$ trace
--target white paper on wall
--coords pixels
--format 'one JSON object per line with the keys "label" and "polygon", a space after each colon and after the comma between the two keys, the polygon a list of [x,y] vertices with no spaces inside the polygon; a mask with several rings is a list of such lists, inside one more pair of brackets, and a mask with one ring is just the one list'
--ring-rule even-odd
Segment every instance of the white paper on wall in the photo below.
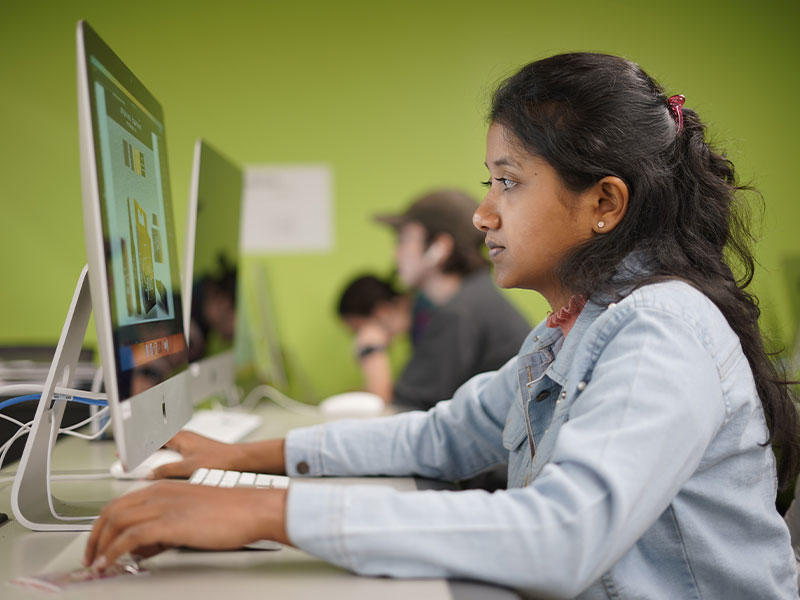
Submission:
{"label": "white paper on wall", "polygon": [[242,248],[244,252],[266,253],[327,252],[333,248],[332,181],[332,170],[326,165],[250,165],[245,168],[244,195],[244,206],[242,220]]}

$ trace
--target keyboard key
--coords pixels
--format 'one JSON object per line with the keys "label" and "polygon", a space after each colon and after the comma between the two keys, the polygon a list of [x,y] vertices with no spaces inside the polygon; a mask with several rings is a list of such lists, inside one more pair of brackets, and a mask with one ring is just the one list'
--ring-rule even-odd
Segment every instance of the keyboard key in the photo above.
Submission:
{"label": "keyboard key", "polygon": [[272,487],[276,488],[287,489],[290,483],[290,478],[287,476],[283,476],[274,475],[272,478]]}
{"label": "keyboard key", "polygon": [[234,487],[239,479],[240,472],[234,471],[225,471],[224,475],[222,479],[219,484],[219,487]]}
{"label": "keyboard key", "polygon": [[204,480],[202,485],[218,486],[223,477],[225,472],[220,469],[211,469]]}
{"label": "keyboard key", "polygon": [[203,482],[209,471],[207,468],[198,468],[194,473],[189,481],[190,484],[199,484]]}
{"label": "keyboard key", "polygon": [[251,472],[242,472],[237,484],[239,486],[254,486],[256,479],[256,474]]}
{"label": "keyboard key", "polygon": [[270,475],[262,474],[256,474],[255,487],[272,487],[271,480],[272,479]]}

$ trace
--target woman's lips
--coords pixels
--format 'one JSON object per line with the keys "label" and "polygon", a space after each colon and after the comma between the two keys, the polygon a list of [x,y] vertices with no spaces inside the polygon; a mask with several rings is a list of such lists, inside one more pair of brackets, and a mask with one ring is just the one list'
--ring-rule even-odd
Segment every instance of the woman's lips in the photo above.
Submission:
{"label": "woman's lips", "polygon": [[500,254],[505,250],[505,247],[494,242],[489,240],[488,239],[485,243],[489,250],[489,258],[493,260]]}

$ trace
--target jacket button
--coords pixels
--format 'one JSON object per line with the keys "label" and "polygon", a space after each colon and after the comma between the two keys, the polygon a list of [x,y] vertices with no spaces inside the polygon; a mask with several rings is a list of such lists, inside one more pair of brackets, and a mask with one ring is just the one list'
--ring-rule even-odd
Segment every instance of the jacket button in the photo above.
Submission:
{"label": "jacket button", "polygon": [[302,474],[306,474],[309,472],[310,468],[307,462],[303,461],[301,461],[296,465],[296,469],[298,473]]}
{"label": "jacket button", "polygon": [[615,302],[611,302],[613,303],[608,304],[608,309],[614,308],[616,305],[616,303]]}
{"label": "jacket button", "polygon": [[583,391],[586,387],[586,382],[584,381],[582,381],[577,384],[577,390],[579,391]]}

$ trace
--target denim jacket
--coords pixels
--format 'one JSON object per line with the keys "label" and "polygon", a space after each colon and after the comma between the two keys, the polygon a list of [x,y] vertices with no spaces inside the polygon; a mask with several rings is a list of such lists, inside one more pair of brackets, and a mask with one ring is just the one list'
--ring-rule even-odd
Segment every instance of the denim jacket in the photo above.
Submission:
{"label": "denim jacket", "polygon": [[496,372],[476,376],[432,410],[364,421],[344,421],[291,431],[286,440],[286,464],[289,475],[410,475],[451,480],[469,477],[498,464],[508,464],[509,489],[490,494],[481,490],[401,492],[380,486],[312,485],[296,481],[289,490],[286,519],[289,537],[299,548],[361,574],[403,577],[446,577],[478,579],[512,587],[532,597],[642,599],[797,599],[796,566],[786,527],[774,507],[777,478],[765,420],[750,369],[738,339],[714,304],[688,284],[673,281],[641,287],[614,305],[587,304],[567,337],[541,323],[527,338],[518,355]]}

